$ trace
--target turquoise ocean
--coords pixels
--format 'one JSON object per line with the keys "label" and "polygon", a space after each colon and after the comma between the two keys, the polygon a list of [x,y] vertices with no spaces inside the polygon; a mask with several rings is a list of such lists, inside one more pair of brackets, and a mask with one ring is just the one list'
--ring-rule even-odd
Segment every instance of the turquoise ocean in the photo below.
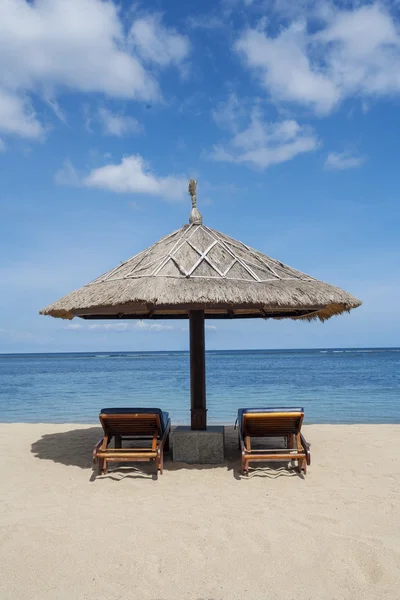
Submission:
{"label": "turquoise ocean", "polygon": [[[209,424],[233,424],[238,407],[251,407],[299,405],[305,407],[306,423],[400,423],[400,348],[354,349],[297,350],[207,351],[207,403]],[[159,407],[170,412],[173,424],[185,424],[190,422],[189,352],[138,352],[34,354],[14,354],[0,355],[0,422],[53,422],[96,423],[101,407]]]}

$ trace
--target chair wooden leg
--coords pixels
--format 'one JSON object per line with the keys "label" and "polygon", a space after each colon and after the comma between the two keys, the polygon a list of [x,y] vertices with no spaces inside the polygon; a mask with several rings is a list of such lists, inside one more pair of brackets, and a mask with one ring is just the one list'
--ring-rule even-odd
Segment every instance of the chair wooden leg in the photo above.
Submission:
{"label": "chair wooden leg", "polygon": [[155,459],[156,475],[157,476],[158,474],[159,469],[160,471],[160,457],[158,454],[157,457]]}
{"label": "chair wooden leg", "polygon": [[103,475],[106,475],[107,473],[107,459],[103,459]]}
{"label": "chair wooden leg", "polygon": [[305,475],[307,471],[307,468],[306,459],[299,459],[298,462],[298,472],[301,474],[303,470],[304,472]]}

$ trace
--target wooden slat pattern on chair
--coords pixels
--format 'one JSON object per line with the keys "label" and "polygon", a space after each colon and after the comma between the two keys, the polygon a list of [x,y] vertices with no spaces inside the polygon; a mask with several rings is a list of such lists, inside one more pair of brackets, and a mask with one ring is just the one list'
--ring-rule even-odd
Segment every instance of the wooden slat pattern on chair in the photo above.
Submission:
{"label": "wooden slat pattern on chair", "polygon": [[299,413],[287,413],[283,415],[270,413],[245,413],[243,416],[243,434],[255,437],[281,436],[285,436],[293,434],[297,434],[300,430],[303,418],[303,414]]}
{"label": "wooden slat pattern on chair", "polygon": [[155,429],[161,433],[161,427],[160,420],[158,415],[144,415],[140,414],[136,415],[120,415],[100,414],[100,420],[106,433],[110,435],[135,436],[152,436]]}

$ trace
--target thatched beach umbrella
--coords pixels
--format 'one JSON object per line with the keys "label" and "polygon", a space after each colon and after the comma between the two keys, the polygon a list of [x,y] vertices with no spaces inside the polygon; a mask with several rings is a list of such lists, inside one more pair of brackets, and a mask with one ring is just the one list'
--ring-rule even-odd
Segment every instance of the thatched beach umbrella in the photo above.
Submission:
{"label": "thatched beach umbrella", "polygon": [[316,279],[267,256],[245,244],[204,225],[196,203],[196,182],[190,179],[189,190],[192,200],[192,208],[189,223],[98,278],[41,310],[41,314],[66,319],[77,317],[88,319],[190,319],[191,429],[206,429],[205,350],[204,319],[262,318],[267,319],[318,319],[323,321],[359,306],[361,302],[345,291]]}

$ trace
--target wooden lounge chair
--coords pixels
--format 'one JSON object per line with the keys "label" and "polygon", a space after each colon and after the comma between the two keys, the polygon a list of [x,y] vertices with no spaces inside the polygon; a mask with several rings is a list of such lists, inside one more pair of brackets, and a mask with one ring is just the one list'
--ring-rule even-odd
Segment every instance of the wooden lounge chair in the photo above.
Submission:
{"label": "wooden lounge chair", "polygon": [[[93,451],[93,462],[98,465],[99,473],[107,474],[107,463],[112,462],[154,461],[156,466],[156,474],[163,473],[163,451],[169,449],[169,438],[171,423],[167,413],[155,408],[106,408],[101,410],[99,417],[104,431],[104,436],[96,445]],[[122,447],[122,442],[128,440],[135,442],[135,447]],[[115,442],[115,448],[110,448],[109,444],[114,436]]]}
{"label": "wooden lounge chair", "polygon": [[[298,471],[306,473],[307,465],[310,465],[310,448],[300,431],[304,416],[303,408],[290,408],[239,409],[237,420],[239,428],[239,444],[242,456],[242,475],[249,475],[249,462],[262,461],[298,461]],[[252,438],[284,438],[284,448],[267,448],[255,449],[252,445]]]}

